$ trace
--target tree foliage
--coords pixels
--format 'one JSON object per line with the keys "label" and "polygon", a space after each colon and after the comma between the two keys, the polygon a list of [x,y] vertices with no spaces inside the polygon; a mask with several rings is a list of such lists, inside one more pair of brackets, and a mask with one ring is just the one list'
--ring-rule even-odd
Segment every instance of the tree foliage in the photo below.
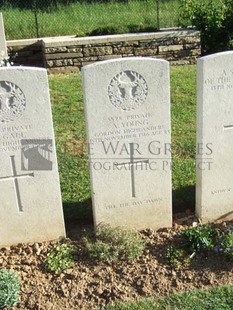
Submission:
{"label": "tree foliage", "polygon": [[202,54],[206,54],[218,52],[225,50],[233,49],[233,0],[207,0],[203,1],[199,0],[181,0],[181,6],[180,25],[183,27],[191,26],[195,26],[197,30],[201,31],[202,50]]}

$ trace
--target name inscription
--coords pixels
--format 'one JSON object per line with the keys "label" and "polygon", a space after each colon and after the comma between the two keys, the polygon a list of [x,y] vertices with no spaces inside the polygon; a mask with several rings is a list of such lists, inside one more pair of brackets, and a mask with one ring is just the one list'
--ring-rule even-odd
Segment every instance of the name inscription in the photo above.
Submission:
{"label": "name inscription", "polygon": [[143,114],[136,114],[124,116],[120,116],[108,117],[107,121],[110,123],[109,130],[107,131],[103,131],[97,132],[89,139],[89,143],[96,143],[106,141],[123,140],[140,138],[147,137],[151,137],[170,133],[170,129],[166,128],[166,126],[161,124],[155,125],[150,119],[154,116],[150,113]]}

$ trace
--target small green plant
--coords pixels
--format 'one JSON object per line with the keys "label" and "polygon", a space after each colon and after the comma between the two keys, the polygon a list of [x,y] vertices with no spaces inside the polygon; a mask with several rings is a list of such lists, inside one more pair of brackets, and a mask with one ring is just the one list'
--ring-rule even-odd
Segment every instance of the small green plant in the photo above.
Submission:
{"label": "small green plant", "polygon": [[167,263],[173,267],[178,267],[185,264],[186,266],[190,261],[190,259],[187,254],[183,249],[177,249],[173,246],[170,246],[166,249],[165,258],[167,262]]}
{"label": "small green plant", "polygon": [[12,306],[20,302],[20,279],[17,273],[11,270],[7,269],[1,269],[0,272],[0,308]]}
{"label": "small green plant", "polygon": [[182,264],[188,264],[193,257],[197,254],[203,252],[207,253],[213,252],[224,255],[230,259],[233,259],[233,228],[231,227],[222,232],[214,225],[198,225],[187,229],[182,232],[181,235],[183,238],[183,243],[180,248],[176,248],[173,246],[168,247],[165,254],[165,257],[169,265],[176,267],[180,266]]}
{"label": "small green plant", "polygon": [[184,237],[185,246],[192,251],[193,255],[194,255],[199,251],[208,251],[213,250],[218,238],[219,234],[219,230],[214,226],[202,225],[204,226],[198,226],[189,228],[182,232],[182,236]]}
{"label": "small green plant", "polygon": [[229,258],[233,260],[233,231],[232,227],[221,234],[219,238],[219,244],[214,248],[215,252],[226,255]]}
{"label": "small green plant", "polygon": [[93,237],[84,238],[84,242],[91,258],[110,262],[114,261],[118,261],[120,259],[132,259],[141,256],[145,247],[144,241],[140,238],[136,231],[132,230],[128,230],[121,227],[113,228],[108,225],[101,224],[97,227],[96,231],[96,235]]}
{"label": "small green plant", "polygon": [[74,259],[74,254],[77,248],[73,245],[65,244],[66,243],[62,244],[59,243],[52,248],[47,255],[47,257],[44,263],[45,269],[52,273],[59,274],[61,273],[65,270],[71,268],[74,264],[75,260]]}

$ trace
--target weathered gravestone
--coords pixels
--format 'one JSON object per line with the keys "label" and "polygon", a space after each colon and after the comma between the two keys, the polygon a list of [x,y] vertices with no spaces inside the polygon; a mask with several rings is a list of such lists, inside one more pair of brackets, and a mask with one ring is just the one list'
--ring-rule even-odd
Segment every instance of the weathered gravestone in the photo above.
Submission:
{"label": "weathered gravestone", "polygon": [[129,58],[121,60],[112,60],[90,65],[83,68],[83,75],[87,130],[89,150],[89,161],[91,178],[94,219],[95,226],[103,222],[115,226],[126,226],[138,229],[149,228],[157,229],[171,226],[172,220],[171,195],[171,164],[170,141],[170,104],[169,65],[166,61],[147,58]]}
{"label": "weathered gravestone", "polygon": [[7,53],[7,49],[5,35],[3,19],[2,13],[0,13],[0,61],[5,58],[7,58],[8,54]]}
{"label": "weathered gravestone", "polygon": [[223,52],[198,59],[198,70],[197,79],[198,83],[197,112],[197,173],[196,196],[196,214],[205,222],[222,218],[233,218],[233,52]]}
{"label": "weathered gravestone", "polygon": [[61,198],[52,121],[47,74],[45,69],[18,67],[5,68],[0,68],[0,159],[1,163],[0,176],[0,246],[15,244],[24,242],[43,241],[50,240],[65,236]]}

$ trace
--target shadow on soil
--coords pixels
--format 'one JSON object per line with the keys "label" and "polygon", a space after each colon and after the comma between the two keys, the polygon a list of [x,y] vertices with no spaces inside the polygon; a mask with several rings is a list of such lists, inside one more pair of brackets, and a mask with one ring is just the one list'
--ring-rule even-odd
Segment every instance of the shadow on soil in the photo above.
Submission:
{"label": "shadow on soil", "polygon": [[[149,229],[147,229],[140,232],[145,240],[151,239],[147,245],[147,249],[150,255],[154,256],[159,263],[170,269],[180,269],[178,268],[173,268],[166,263],[166,251],[168,247],[172,245],[176,248],[182,248],[184,241],[180,233],[184,227],[191,226],[193,222],[197,220],[195,217],[195,186],[187,186],[174,191],[173,192],[173,220],[174,228],[164,228],[157,231],[156,233]],[[79,260],[85,261],[85,264],[91,265],[96,263],[88,257],[83,245],[82,238],[88,235],[92,235],[94,230],[91,198],[84,201],[75,203],[63,203],[66,228],[67,232],[67,237],[78,244],[80,248],[80,253]],[[195,256],[187,267],[181,266],[183,268],[195,271],[209,271],[218,274],[224,271],[230,271],[232,267],[232,263],[226,258],[211,252],[209,253],[202,253]],[[225,229],[225,226],[220,223],[218,225],[220,229]]]}
{"label": "shadow on soil", "polygon": [[65,223],[67,237],[73,240],[75,240],[81,236],[79,235],[83,235],[83,231],[92,231],[94,226],[93,221],[93,217],[92,204],[91,199],[87,199],[87,200],[80,202],[67,202],[63,203],[63,207]]}
{"label": "shadow on soil", "polygon": [[[89,227],[89,230],[93,230],[93,216],[92,203],[91,198],[80,202],[67,202],[63,203],[63,207],[64,213],[65,223],[67,231],[67,236],[72,239],[73,239],[76,234],[76,229],[79,235],[80,231]],[[195,212],[195,186],[186,186],[188,187],[183,187],[177,190],[173,190],[172,198],[173,200],[173,219],[183,218],[187,216],[194,216]]]}
{"label": "shadow on soil", "polygon": [[195,186],[185,186],[187,187],[182,187],[176,190],[173,190],[172,198],[173,200],[173,214],[182,213],[192,213],[194,216],[195,212]]}

